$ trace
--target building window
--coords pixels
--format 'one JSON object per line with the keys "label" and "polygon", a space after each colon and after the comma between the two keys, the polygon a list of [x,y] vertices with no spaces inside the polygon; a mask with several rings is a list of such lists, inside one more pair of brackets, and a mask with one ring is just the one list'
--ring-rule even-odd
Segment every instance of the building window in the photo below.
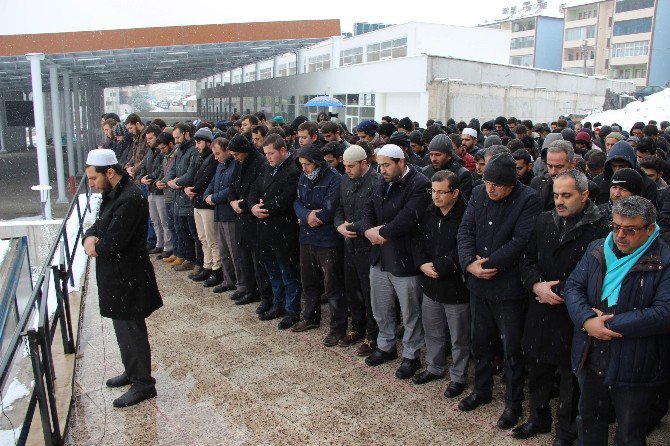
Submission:
{"label": "building window", "polygon": [[646,64],[644,65],[625,65],[621,66],[611,67],[610,72],[610,77],[613,79],[637,79],[646,78],[647,74],[647,68]]}
{"label": "building window", "polygon": [[232,84],[238,84],[242,82],[242,77],[241,73],[239,74],[234,74],[232,77]]}
{"label": "building window", "polygon": [[597,7],[586,7],[584,8],[574,8],[566,12],[565,16],[565,20],[568,21],[583,20],[597,17]]}
{"label": "building window", "polygon": [[654,6],[655,0],[617,0],[616,3],[615,12],[618,13],[636,10],[648,8],[652,8]]}
{"label": "building window", "polygon": [[251,82],[256,80],[256,71],[254,70],[255,71],[246,72],[244,76],[244,82]]}
{"label": "building window", "polygon": [[[584,60],[584,50],[583,46],[578,48],[571,48],[565,50],[564,60],[569,61],[573,61]],[[595,57],[595,53],[592,47],[588,47],[586,50],[586,56],[587,60],[593,60]]]}
{"label": "building window", "polygon": [[392,58],[405,57],[407,54],[407,37],[368,45],[367,46],[367,62],[392,59]]}
{"label": "building window", "polygon": [[510,59],[510,64],[512,65],[525,66],[532,67],[533,65],[533,55],[531,54],[532,55],[515,56],[511,56]]}
{"label": "building window", "polygon": [[534,36],[529,36],[527,37],[513,38],[511,39],[510,48],[512,49],[516,49],[533,47],[534,45]]}
{"label": "building window", "polygon": [[323,54],[307,58],[305,65],[305,73],[325,70],[330,69],[331,63],[330,58],[330,54]]}
{"label": "building window", "polygon": [[649,41],[640,41],[638,42],[631,42],[615,44],[612,46],[611,53],[612,58],[622,57],[643,56],[648,55],[649,51]]}
{"label": "building window", "polygon": [[512,32],[518,32],[534,30],[535,28],[535,18],[530,18],[532,19],[514,21],[512,24]]}
{"label": "building window", "polygon": [[587,39],[595,37],[595,25],[590,26],[580,27],[566,29],[565,34],[565,41],[570,41]]}
{"label": "building window", "polygon": [[359,64],[363,62],[363,47],[359,47],[350,49],[340,51],[340,66],[345,66],[350,65]]}
{"label": "building window", "polygon": [[635,34],[642,33],[646,33],[651,31],[652,17],[647,17],[645,18],[635,19],[631,20],[619,21],[614,24],[613,31],[613,35],[617,36]]}
{"label": "building window", "polygon": [[270,67],[266,68],[260,69],[260,79],[267,79],[272,78],[272,67]]}
{"label": "building window", "polygon": [[280,64],[278,68],[278,73],[277,77],[282,77],[296,74],[296,63],[295,61],[287,63],[281,64]]}

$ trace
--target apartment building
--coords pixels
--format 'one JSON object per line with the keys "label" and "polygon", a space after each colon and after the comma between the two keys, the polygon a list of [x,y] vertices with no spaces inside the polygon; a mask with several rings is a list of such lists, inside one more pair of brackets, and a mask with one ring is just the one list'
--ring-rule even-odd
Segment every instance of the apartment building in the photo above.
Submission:
{"label": "apartment building", "polygon": [[543,0],[535,0],[534,2],[526,1],[520,6],[514,6],[503,8],[502,17],[494,21],[481,24],[480,27],[508,30],[511,32],[510,53],[509,64],[560,71],[561,67],[561,43],[560,38],[563,28],[563,15],[556,3]]}
{"label": "apartment building", "polygon": [[670,0],[603,0],[572,2],[564,8],[565,20],[562,57],[562,71],[581,74],[604,76],[613,79],[621,79],[631,81],[639,88],[648,85],[665,85],[670,79]]}

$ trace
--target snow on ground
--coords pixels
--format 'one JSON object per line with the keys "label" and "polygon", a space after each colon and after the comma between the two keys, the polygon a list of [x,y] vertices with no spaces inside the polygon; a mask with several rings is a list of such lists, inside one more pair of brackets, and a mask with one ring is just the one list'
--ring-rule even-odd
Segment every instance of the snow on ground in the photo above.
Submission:
{"label": "snow on ground", "polygon": [[22,426],[18,426],[13,430],[0,430],[0,445],[11,445],[15,444],[21,432]]}
{"label": "snow on ground", "polygon": [[[29,389],[15,377],[12,381],[7,388],[6,392],[3,392],[2,397],[2,404],[1,409],[3,412],[7,411],[11,411],[13,409],[12,404],[16,401],[30,394]],[[0,440],[0,444],[3,444]]]}
{"label": "snow on ground", "polygon": [[636,122],[640,121],[646,123],[650,120],[655,120],[659,122],[666,120],[670,120],[670,88],[667,88],[662,91],[646,97],[644,102],[638,101],[634,101],[628,104],[622,109],[605,111],[591,114],[582,119],[582,122],[590,122],[592,123],[599,122],[606,126],[615,123],[621,125],[623,130],[628,131]]}
{"label": "snow on ground", "polygon": [[1,240],[0,238],[0,264],[1,264],[4,258],[9,251],[10,249],[10,244],[9,240]]}

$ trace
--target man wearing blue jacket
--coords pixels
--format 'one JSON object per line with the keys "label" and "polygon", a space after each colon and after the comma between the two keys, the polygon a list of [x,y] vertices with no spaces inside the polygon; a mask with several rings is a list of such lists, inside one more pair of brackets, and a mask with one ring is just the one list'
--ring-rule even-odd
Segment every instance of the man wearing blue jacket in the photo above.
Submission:
{"label": "man wearing blue jacket", "polygon": [[608,445],[610,406],[614,407],[617,423],[615,443],[619,445],[644,445],[650,417],[650,407],[657,397],[660,386],[670,381],[670,249],[658,236],[660,231],[656,221],[656,209],[649,200],[638,196],[632,196],[618,201],[613,206],[613,231],[605,238],[592,243],[567,281],[564,295],[569,314],[575,326],[572,347],[572,367],[578,378],[581,394],[579,405],[580,418],[578,425],[579,444],[593,446]]}
{"label": "man wearing blue jacket", "polygon": [[321,317],[320,303],[321,295],[325,293],[329,303],[330,315],[330,331],[323,341],[324,345],[331,347],[336,345],[345,336],[347,320],[347,311],[344,294],[343,263],[342,243],[333,223],[339,203],[341,175],[326,162],[319,147],[312,144],[305,144],[298,153],[298,159],[303,172],[299,179],[294,209],[299,221],[300,273],[303,290],[301,319],[290,329],[294,332],[302,332],[319,326]]}
{"label": "man wearing blue jacket", "polygon": [[468,411],[476,409],[479,405],[491,403],[493,387],[493,362],[498,343],[502,341],[504,353],[505,381],[505,409],[497,423],[499,428],[508,429],[517,425],[520,416],[523,399],[524,365],[521,346],[525,309],[528,294],[521,281],[519,262],[532,234],[536,218],[542,209],[539,195],[519,182],[516,176],[516,162],[508,151],[495,155],[488,161],[483,175],[484,185],[477,186],[474,190],[458,231],[458,253],[461,266],[468,274],[467,284],[470,291],[473,320],[472,348],[476,363],[473,392],[459,403],[459,410]]}

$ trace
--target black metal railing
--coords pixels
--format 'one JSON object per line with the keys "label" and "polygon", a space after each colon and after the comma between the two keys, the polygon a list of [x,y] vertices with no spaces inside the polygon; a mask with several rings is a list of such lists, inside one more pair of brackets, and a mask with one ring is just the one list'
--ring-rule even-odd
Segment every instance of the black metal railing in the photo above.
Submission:
{"label": "black metal railing", "polygon": [[[74,195],[59,231],[34,283],[33,290],[23,312],[9,341],[0,363],[0,389],[4,388],[18,351],[27,343],[33,372],[34,384],[19,436],[15,443],[22,446],[26,443],[36,408],[39,407],[40,418],[46,446],[63,444],[62,430],[59,422],[55,392],[55,374],[51,346],[59,325],[65,354],[74,354],[76,350],[73,332],[69,298],[69,286],[73,285],[73,262],[83,234],[83,226],[87,213],[91,212],[90,203],[90,194],[86,177],[83,177]],[[56,296],[56,309],[50,318],[48,305],[50,281],[53,281]],[[78,225],[73,241],[68,233],[68,224],[70,220]],[[79,194],[85,194],[86,198],[83,210],[79,198]],[[32,320],[32,328],[27,327]]]}

